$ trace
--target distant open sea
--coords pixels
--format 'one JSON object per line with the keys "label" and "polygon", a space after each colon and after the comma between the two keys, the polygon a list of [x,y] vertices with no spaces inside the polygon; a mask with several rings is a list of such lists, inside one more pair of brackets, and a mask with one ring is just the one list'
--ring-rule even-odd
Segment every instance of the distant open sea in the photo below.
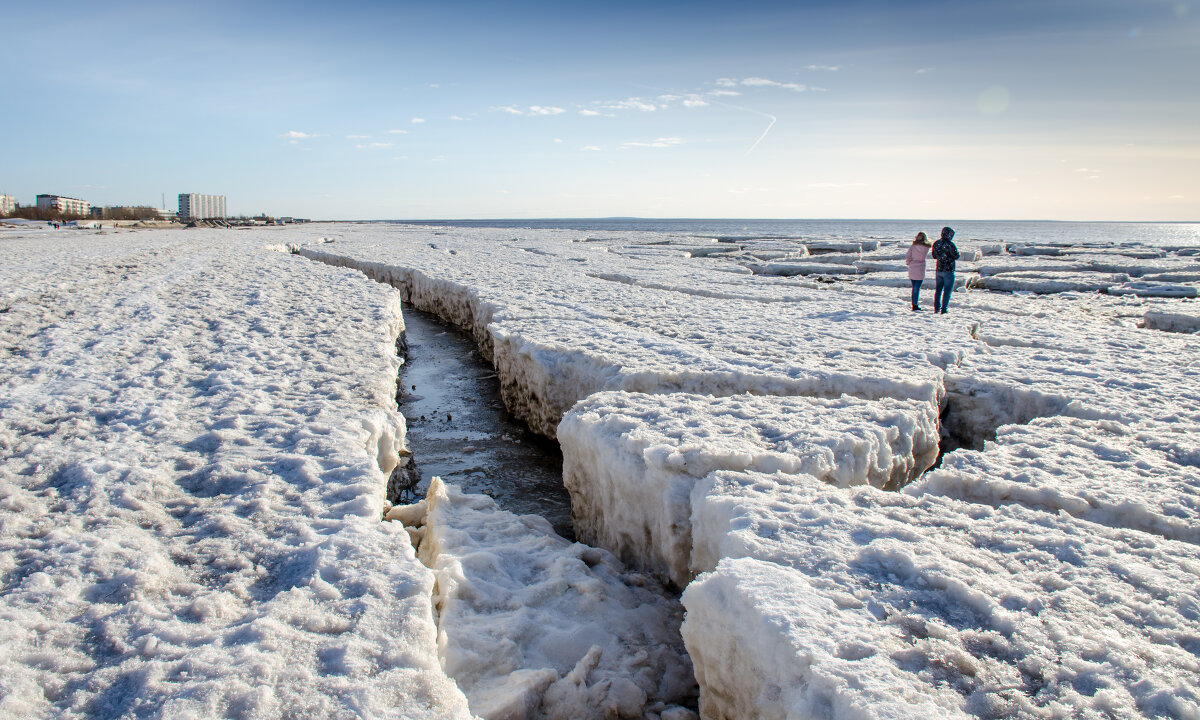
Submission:
{"label": "distant open sea", "polygon": [[590,232],[634,231],[735,239],[775,238],[821,240],[855,240],[859,239],[910,240],[919,231],[924,231],[935,240],[944,224],[954,227],[958,242],[968,241],[1089,246],[1149,245],[1154,246],[1200,246],[1200,223],[1121,223],[1109,222],[885,220],[666,219],[605,218],[593,219],[458,220],[392,221],[397,223],[429,226],[526,229],[566,229]]}

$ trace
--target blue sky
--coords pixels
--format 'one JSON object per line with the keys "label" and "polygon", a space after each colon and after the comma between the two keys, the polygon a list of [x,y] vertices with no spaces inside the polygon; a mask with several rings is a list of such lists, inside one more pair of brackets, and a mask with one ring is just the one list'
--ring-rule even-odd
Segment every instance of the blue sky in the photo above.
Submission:
{"label": "blue sky", "polygon": [[555,217],[699,217],[1199,220],[1200,202],[1200,4],[1162,0],[1053,0],[874,2],[639,2],[351,2],[342,3],[67,3],[6,7],[0,60],[8,72],[0,102],[0,191],[30,204],[37,193],[60,193],[102,204],[159,204],[181,192],[225,194],[232,213],[294,215],[325,219]]}

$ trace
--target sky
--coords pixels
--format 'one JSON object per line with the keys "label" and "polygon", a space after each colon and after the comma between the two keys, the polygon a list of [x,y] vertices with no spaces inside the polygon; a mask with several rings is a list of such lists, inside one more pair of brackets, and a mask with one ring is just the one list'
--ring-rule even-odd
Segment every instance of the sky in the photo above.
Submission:
{"label": "sky", "polygon": [[665,218],[907,218],[1198,221],[1200,213],[1200,1],[1152,0],[845,0],[841,2],[573,2],[323,2],[85,3],[69,0],[53,5],[5,3],[0,34],[0,190],[29,205],[39,193],[62,194],[105,205],[175,205],[178,193],[224,194],[231,214],[357,219],[660,217]]}

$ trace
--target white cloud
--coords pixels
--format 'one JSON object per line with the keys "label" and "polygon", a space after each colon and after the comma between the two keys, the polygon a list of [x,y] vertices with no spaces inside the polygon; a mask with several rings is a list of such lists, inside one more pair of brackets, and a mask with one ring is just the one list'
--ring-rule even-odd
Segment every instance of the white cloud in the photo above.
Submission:
{"label": "white cloud", "polygon": [[601,151],[600,147],[592,145],[587,145],[580,148],[581,151],[592,152]]}
{"label": "white cloud", "polygon": [[737,91],[729,90],[717,90],[710,94],[717,97],[730,97],[739,96],[743,93]]}
{"label": "white cloud", "polygon": [[641,98],[634,97],[619,101],[604,103],[601,106],[607,109],[618,110],[636,110],[646,112],[652,112],[658,110],[658,106]]}
{"label": "white cloud", "polygon": [[463,121],[466,119],[458,115],[453,115],[448,118],[453,121]]}
{"label": "white cloud", "polygon": [[932,72],[936,69],[932,67],[924,67],[916,70],[916,74],[927,74]]}
{"label": "white cloud", "polygon": [[821,71],[829,71],[831,72],[840,70],[840,66],[835,66],[812,64],[807,66],[804,68],[808,70]]}
{"label": "white cloud", "polygon": [[317,137],[317,135],[293,130],[291,130],[279,136],[279,137],[291,140],[303,140]]}
{"label": "white cloud", "polygon": [[662,148],[670,147],[684,143],[684,139],[673,137],[662,137],[649,142],[633,141],[623,143],[621,147],[639,147]]}
{"label": "white cloud", "polygon": [[801,92],[808,90],[808,86],[801,84],[780,82],[760,77],[749,77],[741,80],[740,84],[744,86],[755,87],[776,87]]}
{"label": "white cloud", "polygon": [[715,81],[716,85],[720,87],[735,87],[738,85],[738,81],[734,79],[730,78],[720,78]]}
{"label": "white cloud", "polygon": [[392,129],[385,132],[388,134],[408,134],[409,131],[402,129]]}
{"label": "white cloud", "polygon": [[523,110],[515,106],[507,106],[493,107],[492,110],[509,114],[528,117],[557,115],[566,112],[565,109],[553,106],[539,106],[535,105]]}
{"label": "white cloud", "polygon": [[599,116],[603,114],[598,111],[590,109],[581,109],[578,114],[585,116]]}
{"label": "white cloud", "polygon": [[371,142],[373,143],[360,144],[354,145],[358,149],[379,149],[391,147],[393,143],[385,142]]}
{"label": "white cloud", "polygon": [[411,121],[412,123],[417,124],[424,123],[425,119],[418,117],[414,117]]}
{"label": "white cloud", "polygon": [[553,142],[557,144],[558,143],[563,143],[564,141],[560,138],[555,138]]}

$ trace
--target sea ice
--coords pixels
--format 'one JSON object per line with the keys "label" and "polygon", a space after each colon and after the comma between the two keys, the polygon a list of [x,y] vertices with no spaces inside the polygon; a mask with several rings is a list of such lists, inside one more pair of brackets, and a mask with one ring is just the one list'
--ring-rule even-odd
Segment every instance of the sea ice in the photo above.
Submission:
{"label": "sea ice", "polygon": [[572,515],[577,535],[586,542],[609,548],[628,563],[656,572],[682,587],[694,574],[691,533],[692,490],[698,479],[718,469],[807,474],[842,487],[867,483],[882,487],[902,487],[933,464],[938,452],[937,407],[930,403],[892,400],[866,401],[844,396],[836,399],[740,395],[719,397],[685,394],[652,395],[612,392],[595,394],[578,404],[563,420],[557,432],[564,454],[564,481],[572,497]]}
{"label": "sea ice", "polygon": [[402,328],[397,294],[352,273],[263,249],[261,237],[194,230],[3,239],[0,418],[0,715],[8,718],[305,716],[467,718],[466,699],[438,665],[430,594],[434,576],[417,560],[403,528],[380,523],[387,472],[401,461],[405,425],[394,404],[395,340]]}
{"label": "sea ice", "polygon": [[[686,590],[683,600],[688,612],[682,631],[702,686],[701,712],[708,716],[711,703],[728,717],[803,717],[818,696],[829,717],[937,717],[964,714],[979,717],[1194,717],[1200,709],[1197,596],[1196,546],[1011,504],[994,507],[934,496],[884,492],[869,486],[841,489],[801,476],[722,472],[710,475],[694,492],[693,535],[704,556],[720,563]],[[949,707],[940,713],[910,707],[920,702]],[[733,679],[724,674],[733,667],[747,670]]]}

